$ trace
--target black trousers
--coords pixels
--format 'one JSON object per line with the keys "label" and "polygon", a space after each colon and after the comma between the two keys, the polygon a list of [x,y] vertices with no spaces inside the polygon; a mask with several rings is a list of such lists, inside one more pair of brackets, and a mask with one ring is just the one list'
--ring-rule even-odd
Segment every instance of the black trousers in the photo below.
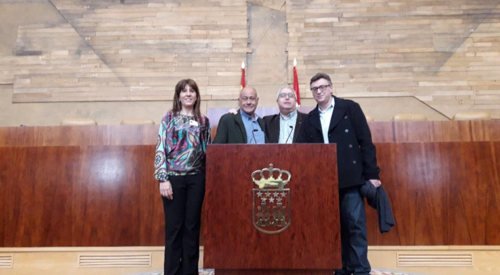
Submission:
{"label": "black trousers", "polygon": [[339,190],[339,195],[340,199],[339,203],[340,209],[341,235],[342,261],[342,270],[335,270],[335,275],[369,275],[371,268],[367,255],[368,253],[368,247],[366,221],[366,216],[364,202],[363,198],[359,192],[360,186],[357,186]]}
{"label": "black trousers", "polygon": [[200,228],[201,212],[205,191],[205,173],[200,174],[180,176],[170,176],[169,179],[172,185],[173,195],[173,201],[162,197],[163,201],[165,217],[165,247],[164,270],[164,275],[198,275],[199,248]]}

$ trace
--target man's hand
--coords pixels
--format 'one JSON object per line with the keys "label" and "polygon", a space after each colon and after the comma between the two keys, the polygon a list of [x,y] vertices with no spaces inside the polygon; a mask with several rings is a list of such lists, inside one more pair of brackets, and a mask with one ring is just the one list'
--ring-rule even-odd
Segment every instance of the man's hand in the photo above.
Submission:
{"label": "man's hand", "polygon": [[173,198],[173,193],[172,186],[169,180],[164,182],[160,182],[160,190],[161,196],[162,196],[170,200],[174,199]]}
{"label": "man's hand", "polygon": [[379,188],[382,184],[380,180],[375,179],[371,179],[369,180],[371,184],[377,188]]}
{"label": "man's hand", "polygon": [[229,110],[228,109],[228,113],[230,113],[236,115],[238,110],[234,108],[233,108]]}

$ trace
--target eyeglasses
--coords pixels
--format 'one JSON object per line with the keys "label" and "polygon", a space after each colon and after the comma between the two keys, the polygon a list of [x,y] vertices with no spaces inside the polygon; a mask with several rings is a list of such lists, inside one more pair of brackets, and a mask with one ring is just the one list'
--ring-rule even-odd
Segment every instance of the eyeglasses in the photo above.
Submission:
{"label": "eyeglasses", "polygon": [[252,102],[256,101],[258,99],[255,97],[240,97],[240,100],[243,102],[249,101]]}
{"label": "eyeglasses", "polygon": [[293,93],[279,93],[278,96],[280,98],[284,98],[288,97],[291,98],[295,98],[295,94]]}
{"label": "eyeglasses", "polygon": [[318,87],[313,87],[312,86],[311,91],[314,92],[321,91],[319,92],[325,91],[327,87],[330,87],[330,85],[322,85]]}

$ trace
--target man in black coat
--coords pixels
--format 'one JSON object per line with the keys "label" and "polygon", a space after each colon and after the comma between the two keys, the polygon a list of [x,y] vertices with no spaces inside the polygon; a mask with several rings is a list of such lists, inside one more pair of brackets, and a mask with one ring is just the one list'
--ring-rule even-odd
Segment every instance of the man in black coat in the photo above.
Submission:
{"label": "man in black coat", "polygon": [[222,116],[217,127],[216,135],[213,141],[214,144],[235,143],[262,144],[266,142],[266,136],[264,131],[265,127],[264,122],[255,112],[259,99],[257,95],[257,91],[254,88],[246,87],[241,90],[238,100],[240,109],[236,114],[228,113]]}
{"label": "man in black coat", "polygon": [[360,193],[360,187],[368,180],[377,188],[381,185],[379,178],[380,169],[377,165],[376,154],[376,148],[372,142],[370,130],[365,117],[359,105],[353,101],[334,97],[332,93],[332,83],[330,77],[323,73],[318,73],[310,80],[310,87],[318,106],[309,113],[301,128],[298,139],[298,143],[337,143],[337,154],[339,189],[339,198],[341,229],[342,263],[342,269],[335,270],[335,274],[346,275],[369,275],[371,268],[367,256],[367,250],[368,244],[367,240],[366,217],[363,198]]}
{"label": "man in black coat", "polygon": [[297,139],[302,123],[307,116],[307,114],[296,111],[297,104],[295,91],[291,88],[287,86],[282,86],[277,93],[277,102],[280,112],[279,114],[265,116],[263,119],[265,123],[265,130],[267,137],[269,143],[279,143],[283,144],[290,143],[296,143]]}

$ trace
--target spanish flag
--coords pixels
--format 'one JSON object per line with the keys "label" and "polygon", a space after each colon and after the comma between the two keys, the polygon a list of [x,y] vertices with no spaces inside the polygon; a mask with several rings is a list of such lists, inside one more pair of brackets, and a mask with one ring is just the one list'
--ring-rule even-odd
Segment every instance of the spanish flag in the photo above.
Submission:
{"label": "spanish flag", "polygon": [[298,76],[296,67],[297,63],[296,58],[294,58],[293,66],[294,64],[293,70],[293,74],[294,80],[293,87],[296,94],[296,96],[297,106],[300,107],[300,96],[299,87]]}
{"label": "spanish flag", "polygon": [[241,70],[241,79],[240,88],[242,89],[246,86],[245,79],[245,65],[244,61],[242,61]]}

